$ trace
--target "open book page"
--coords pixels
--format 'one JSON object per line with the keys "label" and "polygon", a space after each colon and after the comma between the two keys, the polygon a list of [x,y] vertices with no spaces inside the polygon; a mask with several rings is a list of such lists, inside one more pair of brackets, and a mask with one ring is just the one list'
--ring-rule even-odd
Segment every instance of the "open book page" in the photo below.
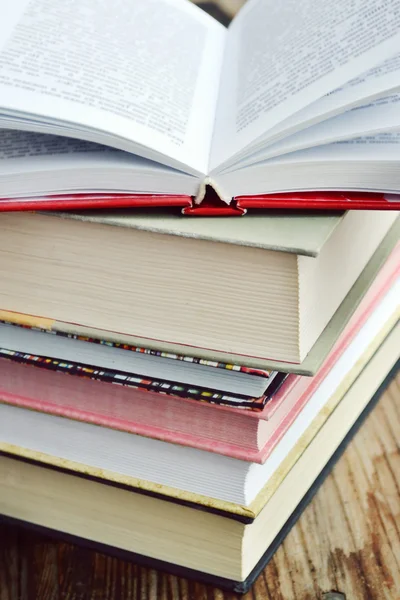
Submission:
{"label": "open book page", "polygon": [[342,114],[300,131],[276,143],[269,146],[239,163],[241,168],[267,159],[281,156],[299,150],[310,148],[365,135],[372,135],[376,133],[400,130],[400,94],[394,94],[387,97],[380,98],[371,103],[354,108]]}
{"label": "open book page", "polygon": [[[266,138],[257,142],[259,150],[255,150],[255,145],[251,147],[246,155],[229,162],[228,170],[253,164],[270,157],[279,155],[299,141],[298,147],[307,147],[311,144],[301,144],[303,134],[307,137],[312,131],[318,140],[318,128],[313,125],[327,121],[331,124],[342,123],[342,129],[347,126],[348,119],[339,120],[332,118],[337,114],[342,114],[346,111],[350,111],[354,107],[369,106],[372,102],[378,106],[387,105],[396,96],[393,92],[400,93],[400,54],[397,54],[341,87],[326,95],[280,123],[269,131]],[[363,129],[358,126],[359,119],[354,119],[355,112],[351,112],[352,127],[356,128],[354,133],[347,131],[339,135],[333,136],[332,140],[358,135],[368,130],[368,127]],[[389,115],[385,116],[385,110],[381,114],[387,123]],[[371,130],[386,128],[374,126]],[[390,125],[397,122],[397,114],[393,121]],[[389,93],[393,95],[386,98]],[[332,133],[329,128],[328,133]]]}
{"label": "open book page", "polygon": [[329,144],[319,147],[302,150],[280,157],[265,161],[263,164],[273,167],[280,165],[285,165],[305,163],[318,163],[334,161],[349,161],[382,163],[393,161],[396,172],[400,175],[400,172],[396,163],[400,164],[400,132],[383,132],[372,135],[368,135]]}
{"label": "open book page", "polygon": [[229,29],[223,81],[217,111],[216,127],[211,156],[211,168],[217,171],[224,163],[256,141],[281,121],[364,72],[366,65],[373,66],[382,62],[397,52],[400,42],[400,0],[339,0],[327,3],[319,0],[282,0],[278,3],[273,0],[250,0],[239,13]]}
{"label": "open book page", "polygon": [[380,96],[387,95],[398,90],[400,79],[400,52],[357,77],[302,109],[280,123],[269,132],[269,139],[278,134],[290,133],[299,126],[308,126],[346,110],[367,101],[371,101]]}
{"label": "open book page", "polygon": [[139,150],[140,154],[165,161],[201,174],[206,170],[209,155],[226,33],[225,29],[208,15],[186,0],[141,0],[102,2],[95,0],[13,0],[3,12],[0,27],[0,111],[7,114],[24,113],[50,121],[61,121],[112,135],[116,146],[125,140],[124,149]]}
{"label": "open book page", "polygon": [[251,166],[216,175],[217,186],[228,196],[269,194],[298,191],[336,190],[396,193],[400,192],[400,131],[366,136],[290,153],[282,157],[269,159]]}
{"label": "open book page", "polygon": [[86,141],[38,133],[2,129],[0,133],[0,188],[3,197],[19,197],[69,193],[70,192],[109,192],[195,194],[198,187],[197,178],[138,156]]}

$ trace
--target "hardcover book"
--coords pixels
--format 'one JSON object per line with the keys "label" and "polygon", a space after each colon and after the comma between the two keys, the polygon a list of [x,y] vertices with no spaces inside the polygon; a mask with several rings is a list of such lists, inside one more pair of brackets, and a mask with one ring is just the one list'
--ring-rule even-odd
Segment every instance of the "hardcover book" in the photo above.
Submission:
{"label": "hardcover book", "polygon": [[249,357],[241,356],[239,365],[237,355],[196,348],[192,352],[190,348],[169,343],[163,345],[163,349],[157,346],[157,342],[153,340],[145,340],[146,346],[142,345],[144,340],[131,335],[82,326],[75,323],[69,323],[47,318],[0,309],[0,321],[19,325],[26,328],[31,328],[73,338],[84,339],[91,339],[98,343],[114,345],[124,345],[146,353],[169,357],[173,356],[180,360],[208,365],[227,366],[233,370],[264,372],[266,368],[271,371],[294,372],[298,374],[310,376],[315,375],[326,359],[334,344],[377,277],[384,272],[383,268],[399,239],[400,233],[400,225],[396,221],[370,260],[330,321],[321,334],[305,359],[299,364],[286,363],[267,359],[262,361]]}
{"label": "hardcover book", "polygon": [[[364,271],[382,244],[384,253],[398,241],[400,224],[394,211],[348,211],[344,214],[331,216],[293,215],[290,219],[279,214],[234,220],[230,218],[189,220],[170,216],[121,216],[116,214],[2,213],[0,220],[0,308],[5,312],[32,315],[35,323],[70,323],[69,332],[156,350],[266,370],[297,371],[325,330],[330,340],[329,323],[345,304],[342,329],[371,282],[365,283]],[[362,291],[353,292],[355,284],[361,278]]]}
{"label": "hardcover book", "polygon": [[[86,0],[68,5],[62,0],[15,0],[2,20],[0,31],[0,158],[1,210],[58,208],[163,206],[182,207],[185,214],[214,214],[239,215],[252,208],[360,208],[395,209],[400,208],[398,85],[400,65],[399,45],[398,0],[369,0],[355,5],[339,0],[323,11],[319,0],[305,0],[297,5],[289,0],[249,0],[227,29],[187,0],[156,0],[109,3]],[[207,186],[220,200],[204,198]]]}

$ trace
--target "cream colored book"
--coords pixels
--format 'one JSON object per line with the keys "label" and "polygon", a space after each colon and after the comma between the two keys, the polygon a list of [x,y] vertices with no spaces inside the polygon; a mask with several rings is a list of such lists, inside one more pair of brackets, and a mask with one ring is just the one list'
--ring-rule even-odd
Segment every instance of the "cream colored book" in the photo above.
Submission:
{"label": "cream colored book", "polygon": [[[0,309],[0,321],[16,324],[45,331],[101,340],[113,343],[121,343],[141,348],[145,347],[157,352],[161,345],[164,353],[171,353],[178,356],[192,356],[200,360],[225,363],[229,365],[237,365],[239,360],[241,365],[257,368],[265,368],[276,371],[293,372],[304,375],[314,375],[327,357],[331,349],[383,267],[390,254],[400,239],[400,221],[397,219],[369,261],[304,360],[300,363],[294,363],[255,358],[250,356],[238,356],[230,353],[214,351],[210,349],[192,348],[167,342],[161,344],[159,340],[153,340],[140,338],[130,335],[59,321],[54,319]],[[304,221],[297,221],[298,217],[292,215],[290,220],[273,217],[268,235],[271,244],[272,235],[276,235],[281,223],[286,221],[288,236],[285,243],[281,248],[289,251],[294,238],[291,229],[291,223],[304,223]],[[307,227],[299,227],[299,233],[304,234],[303,242],[310,241],[310,233]],[[197,225],[192,221],[192,227]],[[332,220],[327,221],[325,216],[325,224]]]}
{"label": "cream colored book", "polygon": [[55,215],[22,212],[2,214],[0,220],[0,309],[69,324],[71,329],[97,330],[103,340],[104,331],[123,342],[123,335],[135,338],[135,345],[203,357],[228,362],[266,367],[267,361],[273,360],[293,364],[292,370],[306,358],[381,244],[387,244],[386,237],[397,218],[396,211],[350,211],[342,215],[285,217],[273,215],[242,219],[189,219],[167,217],[100,215]]}
{"label": "cream colored book", "polygon": [[139,562],[242,592],[246,591],[269,559],[342,451],[345,444],[367,412],[371,398],[397,361],[400,347],[400,326],[396,325],[367,363],[359,376],[344,394],[322,426],[314,430],[310,439],[304,438],[299,441],[294,462],[264,498],[261,511],[251,524],[246,524],[224,514],[213,513],[134,492],[123,486],[105,485],[97,479],[73,475],[61,470],[4,454],[0,456],[0,514],[14,522],[42,528],[52,535],[70,536],[80,543],[99,546],[102,551],[126,554]]}

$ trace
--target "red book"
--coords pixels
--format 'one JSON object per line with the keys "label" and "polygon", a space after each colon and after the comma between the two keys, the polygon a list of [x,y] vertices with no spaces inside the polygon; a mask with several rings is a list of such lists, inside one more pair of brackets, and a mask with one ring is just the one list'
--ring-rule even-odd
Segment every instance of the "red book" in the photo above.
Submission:
{"label": "red book", "polygon": [[[107,3],[94,9],[83,2],[79,16],[65,9],[63,0],[54,0],[54,11],[43,26],[40,14],[23,5],[2,24],[2,39],[7,40],[0,78],[0,210],[71,210],[113,208],[182,208],[185,215],[242,215],[249,211],[279,208],[285,210],[399,209],[400,124],[398,113],[398,38],[396,2],[385,4],[385,22],[378,31],[362,3],[346,14],[329,13],[324,20],[330,43],[322,43],[317,18],[305,21],[302,11],[292,13],[293,23],[301,22],[301,26],[286,27],[286,8],[272,9],[269,2],[247,2],[227,29],[192,3],[160,0],[133,7],[128,15],[118,15],[118,31]],[[219,200],[205,198],[206,186],[213,189]],[[362,39],[369,42],[358,46],[354,40]],[[73,35],[77,19],[80,35]]]}
{"label": "red book", "polygon": [[195,204],[195,198],[188,195],[136,194],[85,193],[50,195],[15,198],[0,198],[0,212],[31,210],[47,210],[52,211],[117,209],[121,208],[140,209],[169,209],[180,210],[183,215],[200,217],[209,216],[243,216],[249,211],[270,209],[289,210],[400,210],[400,196],[377,193],[347,192],[305,192],[257,195],[234,197],[228,205],[217,198],[215,193],[209,192],[199,204]]}

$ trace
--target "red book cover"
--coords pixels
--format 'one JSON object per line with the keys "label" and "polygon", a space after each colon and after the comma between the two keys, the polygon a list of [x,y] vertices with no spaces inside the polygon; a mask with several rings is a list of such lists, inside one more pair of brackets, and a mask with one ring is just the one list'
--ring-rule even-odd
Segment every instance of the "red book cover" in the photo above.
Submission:
{"label": "red book cover", "polygon": [[216,194],[210,191],[200,204],[196,204],[191,196],[185,195],[94,193],[69,194],[16,198],[0,198],[0,212],[17,211],[47,210],[52,211],[116,209],[120,208],[143,209],[171,208],[180,211],[187,216],[243,216],[249,211],[274,210],[400,210],[400,195],[362,192],[309,192],[289,193],[249,196],[240,196],[233,198],[229,204],[219,200]]}
{"label": "red book cover", "polygon": [[82,194],[69,194],[14,198],[0,198],[0,212],[17,211],[37,211],[47,210],[51,211],[82,210],[86,209],[97,210],[113,208],[152,208],[177,207],[182,209],[192,206],[192,197],[184,195],[169,195],[151,194],[147,195],[143,194],[112,194],[108,193],[96,194]]}

